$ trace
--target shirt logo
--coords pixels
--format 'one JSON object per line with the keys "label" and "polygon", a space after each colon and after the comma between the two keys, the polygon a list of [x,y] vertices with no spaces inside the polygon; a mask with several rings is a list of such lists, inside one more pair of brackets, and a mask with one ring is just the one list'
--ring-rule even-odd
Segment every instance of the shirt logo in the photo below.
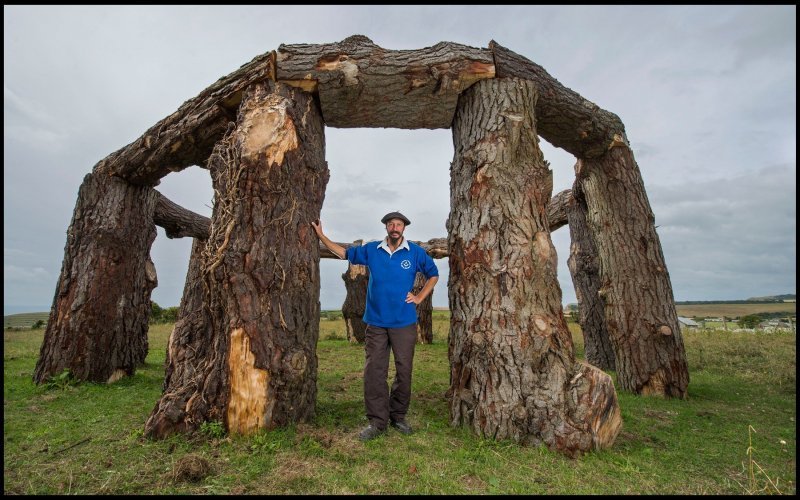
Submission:
{"label": "shirt logo", "polygon": [[408,260],[403,260],[401,263],[401,267],[404,269],[409,269],[411,266],[411,262]]}

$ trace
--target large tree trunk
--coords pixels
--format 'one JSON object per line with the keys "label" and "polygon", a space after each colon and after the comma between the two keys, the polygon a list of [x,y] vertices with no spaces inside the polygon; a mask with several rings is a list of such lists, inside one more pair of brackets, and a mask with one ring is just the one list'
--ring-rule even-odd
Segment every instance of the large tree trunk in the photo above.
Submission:
{"label": "large tree trunk", "polygon": [[277,52],[277,80],[318,93],[326,125],[334,127],[390,127],[411,129],[428,128],[450,128],[459,93],[478,80],[495,76],[491,51],[448,42],[441,42],[432,47],[415,50],[392,50],[381,48],[364,35],[354,35],[338,43],[281,45]]}
{"label": "large tree trunk", "polygon": [[591,449],[611,446],[621,426],[621,417],[611,377],[592,367],[575,361],[572,340],[561,309],[561,293],[556,276],[557,260],[548,229],[547,206],[552,190],[552,175],[540,153],[535,125],[536,90],[533,83],[516,79],[480,81],[462,95],[453,125],[455,156],[451,169],[451,208],[448,224],[450,258],[449,298],[451,313],[449,356],[451,364],[451,424],[469,426],[479,435],[534,445],[542,444],[571,456]]}
{"label": "large tree trunk", "polygon": [[615,360],[613,348],[610,342],[604,314],[604,299],[597,294],[600,288],[599,268],[596,249],[586,222],[586,204],[577,182],[574,187],[574,196],[572,190],[566,190],[570,195],[566,208],[571,240],[570,253],[568,263],[578,302],[579,312],[579,323],[583,334],[585,359],[593,365],[607,371],[615,371]]}
{"label": "large tree trunk", "polygon": [[[319,246],[309,221],[318,219],[329,174],[324,158],[324,124],[311,94],[280,84],[254,85],[243,99],[236,128],[216,148],[209,162],[216,196],[210,236],[204,256],[203,278],[206,289],[207,322],[213,336],[202,374],[197,372],[191,385],[195,393],[186,400],[181,424],[172,426],[189,430],[208,420],[223,420],[229,432],[242,433],[309,420],[314,416],[317,368],[316,345],[319,334]],[[165,397],[179,388],[165,388]]]}
{"label": "large tree trunk", "polygon": [[[366,308],[366,300],[369,277],[369,270],[366,266],[360,265],[356,265],[348,263],[348,268],[346,272],[342,274],[346,290],[346,297],[342,307],[342,312],[345,323],[348,340],[353,343],[363,343],[365,339],[366,325],[363,320],[363,316]],[[352,244],[356,246],[361,246],[361,240],[358,240]]]}
{"label": "large tree trunk", "polygon": [[136,366],[143,364],[148,352],[147,330],[151,310],[150,295],[157,282],[155,267],[149,257],[149,252],[156,235],[153,216],[157,193],[150,188],[131,185],[119,179],[96,173],[86,175],[80,189],[68,232],[61,272],[33,379],[37,385],[67,369],[76,380],[110,383],[126,375],[133,375]]}
{"label": "large tree trunk", "polygon": [[599,294],[605,302],[604,312],[609,336],[615,352],[618,384],[625,390],[644,395],[649,394],[680,398],[686,398],[689,377],[682,336],[677,318],[671,284],[641,175],[631,150],[626,146],[613,148],[601,158],[579,160],[576,166],[576,177],[587,204],[587,221],[599,260],[600,285]]}
{"label": "large tree trunk", "polygon": [[[207,241],[195,238],[193,242],[184,288],[177,319],[168,342],[165,364],[165,374],[162,397],[156,404],[145,424],[145,436],[162,438],[174,433],[192,430],[206,419],[215,420],[222,420],[220,414],[208,415],[203,411],[209,410],[202,404],[194,405],[194,414],[189,401],[201,402],[199,388],[206,382],[206,377],[214,363],[214,349],[215,335],[209,324],[204,306],[205,292],[203,277],[203,255]],[[192,425],[194,418],[198,419],[197,425]],[[215,379],[210,379],[214,384],[219,382]]]}
{"label": "large tree trunk", "polygon": [[[417,342],[423,344],[433,344],[432,319],[432,299],[433,295],[432,293],[420,303],[416,305],[416,310],[418,319],[417,324]],[[412,293],[416,294],[420,292],[427,280],[423,274],[417,272],[414,285],[412,288]]]}

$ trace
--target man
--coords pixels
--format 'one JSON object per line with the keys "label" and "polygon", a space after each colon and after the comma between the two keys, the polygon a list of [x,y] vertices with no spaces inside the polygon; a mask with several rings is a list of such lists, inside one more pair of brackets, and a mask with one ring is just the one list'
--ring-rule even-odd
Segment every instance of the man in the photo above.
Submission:
{"label": "man", "polygon": [[[419,246],[406,240],[403,235],[405,229],[410,223],[409,219],[399,212],[390,212],[381,219],[387,231],[387,237],[381,242],[376,241],[345,249],[324,235],[320,221],[311,222],[315,232],[326,247],[342,259],[347,259],[350,263],[367,266],[370,272],[367,293],[366,310],[362,320],[367,324],[365,338],[364,397],[369,425],[360,432],[359,437],[362,441],[368,441],[386,432],[387,424],[404,434],[412,434],[412,429],[405,419],[410,402],[412,365],[417,334],[416,329],[417,318],[415,306],[429,296],[438,280],[438,270],[432,258]],[[390,391],[387,386],[390,347],[394,356],[396,375]],[[411,293],[417,272],[423,273],[427,280],[418,295]]]}

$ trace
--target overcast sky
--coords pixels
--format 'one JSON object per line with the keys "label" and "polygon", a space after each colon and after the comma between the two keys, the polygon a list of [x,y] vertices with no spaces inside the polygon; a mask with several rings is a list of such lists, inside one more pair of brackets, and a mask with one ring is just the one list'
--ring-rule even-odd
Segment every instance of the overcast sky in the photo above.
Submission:
{"label": "overcast sky", "polygon": [[[82,179],[102,158],[137,139],[146,130],[220,78],[281,44],[337,42],[360,33],[385,49],[422,49],[444,40],[485,49],[492,39],[542,66],[561,83],[622,119],[643,178],[677,300],[728,300],[796,292],[796,6],[678,6],[78,6],[4,6],[4,314],[50,310],[64,254],[66,235]],[[321,215],[326,232],[335,242],[385,237],[379,218],[388,211],[400,210],[413,221],[405,236],[415,241],[444,236],[449,207],[449,165],[453,158],[451,130],[341,129],[325,128],[330,179]],[[179,305],[192,241],[167,238],[160,227],[151,252],[160,281],[151,298],[164,307]],[[178,204],[210,218],[213,201],[209,172],[196,166],[166,177],[156,189]],[[338,310],[344,300],[344,261],[321,260],[321,308]],[[542,141],[542,148],[554,171],[554,194],[572,186],[575,157]],[[566,226],[552,234],[559,258],[558,274],[565,304],[577,301],[567,266],[569,232]],[[447,306],[447,260],[436,260],[442,277],[434,293],[434,306]]]}

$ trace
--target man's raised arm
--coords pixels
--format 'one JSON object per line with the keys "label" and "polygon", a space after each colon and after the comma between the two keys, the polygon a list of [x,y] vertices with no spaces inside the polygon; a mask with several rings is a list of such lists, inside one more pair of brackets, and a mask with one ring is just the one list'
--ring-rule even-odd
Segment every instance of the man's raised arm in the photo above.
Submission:
{"label": "man's raised arm", "polygon": [[335,254],[341,259],[345,259],[345,248],[329,239],[323,232],[322,225],[320,220],[310,222],[320,240],[329,250]]}

